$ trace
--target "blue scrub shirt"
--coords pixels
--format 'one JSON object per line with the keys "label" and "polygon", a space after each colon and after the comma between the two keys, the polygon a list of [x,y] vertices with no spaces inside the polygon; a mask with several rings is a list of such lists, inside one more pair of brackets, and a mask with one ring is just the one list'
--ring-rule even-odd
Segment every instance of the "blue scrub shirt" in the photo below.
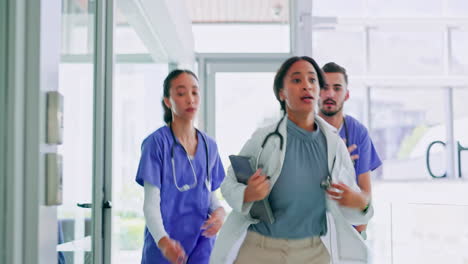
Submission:
{"label": "blue scrub shirt", "polygon": [[[181,193],[177,188],[174,181],[171,159],[171,149],[174,144],[169,126],[163,126],[147,137],[142,144],[142,152],[136,179],[137,183],[143,186],[145,181],[156,186],[160,189],[161,201],[160,205],[164,228],[170,237],[180,242],[189,258],[188,263],[208,263],[214,242],[214,238],[207,238],[201,235],[203,231],[201,227],[208,218],[210,203],[210,193],[219,188],[225,176],[224,169],[220,159],[215,141],[201,132],[197,133],[198,137],[197,149],[192,161],[198,183],[194,188]],[[190,185],[194,184],[194,176],[186,154],[179,144],[175,146],[174,157],[177,185],[181,187],[186,184]],[[169,263],[162,255],[149,231],[145,227],[144,244],[141,264],[160,263]],[[210,190],[206,189],[205,180],[207,178],[205,138],[207,142],[209,159],[209,168],[212,180]]]}
{"label": "blue scrub shirt", "polygon": [[[348,136],[347,143],[348,147],[356,143],[357,147],[351,154],[352,155],[358,154],[359,157],[354,164],[355,171],[356,175],[356,179],[360,174],[372,171],[379,167],[382,163],[375,149],[375,148],[366,128],[358,121],[354,118],[346,114],[345,119]],[[343,124],[339,132],[340,137],[344,139],[346,138],[346,132]]]}

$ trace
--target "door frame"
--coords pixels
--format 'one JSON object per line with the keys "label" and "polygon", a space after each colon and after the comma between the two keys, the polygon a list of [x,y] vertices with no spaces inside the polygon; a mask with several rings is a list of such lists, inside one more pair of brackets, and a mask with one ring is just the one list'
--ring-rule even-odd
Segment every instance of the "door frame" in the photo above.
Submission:
{"label": "door frame", "polygon": [[[5,233],[6,227],[5,223],[6,213],[5,209],[6,207],[6,193],[7,189],[5,184],[6,180],[6,154],[5,137],[7,129],[6,119],[7,103],[6,99],[7,93],[6,68],[6,60],[0,60],[0,129],[1,133],[0,140],[0,176],[0,191],[1,195],[0,210],[0,263],[6,263]],[[7,40],[7,1],[0,1],[0,58],[6,58]]]}
{"label": "door frame", "polygon": [[[61,8],[61,0],[27,1],[23,0],[0,1],[0,56],[7,58],[0,63],[0,110],[0,127],[2,134],[0,141],[0,162],[1,168],[0,189],[2,198],[0,204],[0,262],[16,264],[25,263],[53,263],[57,261],[57,240],[56,231],[53,227],[57,225],[57,207],[46,205],[45,200],[46,189],[45,154],[58,152],[55,144],[47,144],[45,140],[46,124],[45,114],[46,92],[58,90],[58,69],[60,60]],[[93,223],[93,234],[96,239],[93,243],[93,263],[103,263],[104,257],[110,255],[110,228],[110,211],[103,208],[104,201],[109,200],[111,192],[110,172],[111,134],[111,98],[113,56],[112,52],[113,20],[113,0],[109,1],[90,1],[96,5],[94,21],[95,31],[94,62],[94,88],[95,97],[94,126],[93,203],[92,216],[97,219]]]}
{"label": "door frame", "polygon": [[[28,123],[28,117],[33,118],[29,111],[35,108],[37,104],[30,105],[27,110],[26,105],[32,95],[26,91],[37,92],[39,75],[38,55],[39,51],[38,22],[40,2],[29,3],[25,0],[9,0],[1,2],[2,38],[0,45],[5,59],[0,64],[0,69],[3,76],[2,85],[2,102],[4,102],[2,112],[3,140],[1,159],[4,163],[2,176],[5,175],[2,186],[6,189],[2,192],[4,204],[2,222],[3,232],[1,239],[3,244],[1,249],[5,251],[0,256],[0,262],[14,264],[25,263],[29,259],[35,259],[39,264],[47,257],[38,251],[40,235],[38,229],[41,218],[39,205],[41,201],[38,194],[41,189],[40,182],[42,175],[37,166],[40,162],[39,151],[28,155],[27,151],[37,151],[41,142],[37,141],[35,146],[26,146],[39,137],[27,138],[26,128],[33,128],[39,136],[41,132],[36,122]],[[23,234],[30,232],[27,240]],[[28,186],[23,184],[30,179]],[[36,113],[41,111],[36,107]],[[37,95],[36,100],[40,100]],[[30,223],[34,225],[28,227]],[[27,161],[31,161],[30,165]]]}
{"label": "door frame", "polygon": [[114,40],[114,0],[109,0],[105,1],[95,1],[95,23],[94,38],[95,42],[94,51],[94,134],[93,138],[94,142],[93,147],[93,178],[92,241],[93,263],[111,263],[112,210],[112,95],[114,56],[113,48]]}

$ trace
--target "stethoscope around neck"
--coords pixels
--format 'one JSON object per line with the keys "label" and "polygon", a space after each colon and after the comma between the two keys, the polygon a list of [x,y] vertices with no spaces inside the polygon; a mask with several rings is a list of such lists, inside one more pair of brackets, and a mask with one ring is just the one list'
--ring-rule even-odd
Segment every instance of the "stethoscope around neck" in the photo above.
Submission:
{"label": "stethoscope around neck", "polygon": [[278,123],[274,131],[268,134],[265,138],[262,143],[261,148],[257,156],[256,161],[256,169],[260,168],[259,164],[260,158],[267,143],[270,138],[276,136],[280,139],[280,151],[282,151],[283,147],[284,140],[283,136],[279,133],[279,127],[286,116],[285,114]]}
{"label": "stethoscope around neck", "polygon": [[[286,116],[285,114],[278,123],[274,131],[268,134],[267,135],[263,141],[261,145],[261,147],[256,159],[256,169],[260,168],[262,166],[259,166],[260,158],[268,141],[271,137],[277,136],[280,140],[280,151],[282,151],[284,142],[284,138],[283,137],[279,131],[279,127]],[[331,169],[328,174],[327,177],[320,182],[320,187],[325,190],[331,187],[332,181],[331,171],[333,171],[336,159],[336,156],[335,156],[332,163]],[[347,139],[348,137],[346,124],[344,121],[344,125],[346,136]]]}
{"label": "stethoscope around neck", "polygon": [[[276,126],[275,130],[267,135],[263,141],[257,156],[256,165],[256,169],[257,169],[261,168],[260,163],[260,157],[261,157],[266,145],[267,144],[269,139],[276,136],[279,138],[280,142],[280,151],[284,150],[283,149],[284,140],[283,135],[279,132],[279,128],[283,120],[286,116],[285,114],[281,119]],[[329,171],[327,177],[320,182],[320,187],[325,190],[329,188],[330,187],[332,182],[331,171]],[[333,159],[332,170],[335,165],[335,163],[336,157]]]}
{"label": "stethoscope around neck", "polygon": [[[194,167],[190,158],[186,150],[183,145],[178,142],[174,134],[172,127],[172,121],[169,125],[170,131],[173,139],[173,143],[171,149],[171,155],[172,173],[175,186],[180,192],[184,192],[194,188],[197,186],[198,182]],[[190,166],[193,176],[193,183],[189,184],[185,184],[181,186],[178,185],[176,175],[176,165],[174,159],[174,150],[176,145],[179,145],[183,150],[186,156]],[[211,175],[209,169],[209,153],[207,140],[205,136],[196,128],[197,135],[199,133],[203,139],[205,148],[206,160],[206,169],[207,177],[205,180],[205,185],[210,192],[211,180]]]}
{"label": "stethoscope around neck", "polygon": [[[331,169],[328,174],[326,178],[321,181],[320,186],[322,189],[326,190],[331,187],[332,181],[331,171],[333,171],[336,159],[336,156],[335,156],[332,163]],[[349,147],[349,138],[347,126],[345,118],[343,118],[343,129],[345,130],[345,134],[346,142],[345,141],[346,147]],[[353,162],[354,164],[354,161]]]}

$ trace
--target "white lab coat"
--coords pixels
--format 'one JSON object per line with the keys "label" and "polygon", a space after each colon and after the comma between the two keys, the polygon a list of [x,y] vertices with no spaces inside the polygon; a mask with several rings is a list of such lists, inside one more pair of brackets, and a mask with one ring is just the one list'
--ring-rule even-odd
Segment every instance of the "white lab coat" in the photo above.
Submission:
{"label": "white lab coat", "polygon": [[[327,210],[327,218],[328,232],[322,239],[330,254],[333,264],[362,264],[367,263],[368,255],[368,250],[362,238],[352,225],[367,224],[373,213],[372,205],[364,215],[360,210],[339,206],[337,202],[328,198],[326,202]],[[244,240],[248,227],[252,224],[258,223],[258,220],[251,218],[248,213],[253,203],[243,203],[244,192],[246,185],[237,182],[232,167],[229,167],[226,178],[221,186],[222,194],[233,210],[227,218],[216,240],[210,261],[211,264],[233,263]],[[354,168],[348,151],[343,141],[337,134],[336,130],[320,117],[316,116],[315,120],[327,139],[328,168],[331,173],[333,182],[342,182],[355,190],[359,191],[355,178]],[[283,147],[280,151],[280,141],[278,136],[270,137],[261,155],[259,164],[263,164],[263,172],[271,178],[271,187],[272,189],[281,172],[286,151],[287,137],[286,127],[287,117],[280,122],[279,132],[284,138]],[[257,130],[243,147],[239,155],[252,157],[255,161],[260,151],[262,143],[267,135],[275,130],[276,124]]]}

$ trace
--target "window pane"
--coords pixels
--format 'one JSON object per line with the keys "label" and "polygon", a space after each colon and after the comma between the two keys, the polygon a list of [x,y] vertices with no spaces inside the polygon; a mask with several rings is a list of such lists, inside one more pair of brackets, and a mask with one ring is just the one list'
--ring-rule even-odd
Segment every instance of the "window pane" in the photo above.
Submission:
{"label": "window pane", "polygon": [[382,0],[368,0],[369,9],[369,13],[371,16],[382,17],[419,17],[438,16],[442,16],[443,4],[443,0],[414,0],[410,1],[402,0],[394,0],[390,1]]}
{"label": "window pane", "polygon": [[370,70],[372,74],[399,74],[403,75],[432,74],[440,75],[443,71],[443,34],[440,32],[393,32],[371,31],[370,36]]}
{"label": "window pane", "polygon": [[127,18],[128,12],[123,12],[118,2],[115,9],[115,31],[114,52],[117,54],[135,54],[148,53],[148,50],[144,44],[142,40],[145,36],[139,36],[134,27],[128,22]]}
{"label": "window pane", "polygon": [[150,53],[146,47],[140,39],[134,29],[129,25],[120,25],[115,27],[115,34],[116,34],[114,43],[115,47],[115,54],[145,54]]}
{"label": "window pane", "polygon": [[224,52],[261,53],[286,53],[290,51],[289,0],[280,0],[276,1],[262,0],[253,1],[247,0],[239,0],[235,1],[227,0],[191,0],[187,2],[192,20],[192,28],[194,35],[195,47],[195,51],[200,52],[216,52],[220,53]]}
{"label": "window pane", "polygon": [[[63,156],[63,204],[57,208],[59,231],[59,244],[57,248],[59,252],[59,258],[67,262],[80,263],[92,263],[91,245],[92,237],[91,229],[92,215],[90,210],[78,207],[76,203],[92,203],[93,171],[93,101],[94,97],[93,72],[93,64],[75,64],[61,63],[59,70],[59,92],[63,95],[64,103],[63,116],[64,120],[63,133],[63,144],[58,146],[58,152]],[[76,76],[81,76],[77,82]]]}
{"label": "window pane", "polygon": [[230,163],[228,156],[234,154],[238,154],[242,147],[257,128],[262,127],[277,121],[280,116],[280,106],[274,95],[272,87],[275,73],[256,73],[217,73],[215,78],[216,86],[216,139],[222,160],[226,169]]}
{"label": "window pane", "polygon": [[[454,137],[455,141],[458,141],[462,148],[468,148],[468,107],[466,107],[466,102],[468,102],[468,87],[464,87],[462,88],[454,89]],[[462,177],[468,178],[468,150],[461,150],[460,155],[461,161],[456,165],[460,164]],[[458,163],[458,156],[456,156],[457,161]]]}
{"label": "window pane", "polygon": [[346,102],[344,106],[344,112],[347,114],[352,116],[358,120],[366,126],[367,126],[366,122],[366,88],[363,83],[351,80],[349,80],[348,88],[350,96]]}
{"label": "window pane", "polygon": [[141,250],[143,243],[145,222],[142,210],[143,198],[143,189],[135,181],[136,172],[140,157],[140,149],[143,139],[163,124],[161,100],[162,100],[163,81],[168,72],[168,64],[116,64],[115,71],[115,88],[113,92],[113,171],[112,187],[113,191],[113,225],[112,240],[113,246],[112,263],[126,264],[131,263],[137,263],[141,261]]}
{"label": "window pane", "polygon": [[448,16],[455,17],[468,17],[468,1],[464,0],[446,0],[447,2]]}
{"label": "window pane", "polygon": [[62,34],[61,53],[69,55],[84,54],[93,54],[94,44],[94,14],[88,10],[88,5],[90,1],[62,0]]}
{"label": "window pane", "polygon": [[[57,153],[62,156],[62,184],[63,200],[61,205],[57,207],[57,216],[52,214],[47,217],[57,217],[58,229],[50,227],[51,235],[57,235],[53,230],[58,230],[57,248],[58,254],[57,259],[59,263],[73,263],[77,264],[92,263],[93,250],[92,242],[95,238],[92,232],[93,217],[92,210],[79,207],[77,203],[86,203],[91,204],[93,200],[93,150],[94,144],[93,140],[94,100],[94,65],[92,60],[88,60],[81,63],[68,63],[61,60],[58,75],[49,77],[58,77],[59,85],[58,90],[63,96],[63,143],[57,145]],[[62,30],[61,51],[62,55],[90,55],[85,57],[92,57],[94,49],[94,14],[91,10],[92,1],[62,0]]]}
{"label": "window pane", "polygon": [[[394,1],[376,0],[350,0],[346,1],[338,0],[313,0],[313,16],[320,16],[343,17],[426,17],[443,16],[443,0],[415,0],[411,1],[399,0]],[[448,0],[448,6],[449,14],[460,14],[459,16],[466,16],[466,12],[462,14],[467,9],[456,9],[466,7],[466,2],[462,4],[463,0]]]}
{"label": "window pane", "polygon": [[468,74],[468,52],[466,47],[468,47],[468,31],[460,31],[456,30],[452,32],[452,38],[451,43],[452,47],[451,62],[452,62],[451,69],[452,74],[461,74],[465,75]]}
{"label": "window pane", "polygon": [[366,13],[366,5],[365,0],[349,0],[345,1],[339,0],[313,0],[312,11],[314,16],[351,17],[364,17]]}
{"label": "window pane", "polygon": [[328,62],[335,62],[346,68],[349,74],[361,74],[365,72],[366,55],[365,50],[365,35],[363,31],[344,31],[322,30],[317,30],[313,32],[312,41],[313,56],[321,66]]}
{"label": "window pane", "polygon": [[[377,150],[383,162],[383,171],[379,171],[379,178],[388,179],[430,179],[426,166],[426,151],[430,143],[437,140],[446,141],[445,114],[444,108],[445,98],[443,89],[416,89],[412,87],[405,88],[401,87],[397,88],[392,87],[384,88],[377,87],[372,89],[371,120],[371,135]],[[446,156],[445,149],[441,145],[432,147],[430,164],[434,174],[441,175],[445,173],[446,169],[445,160]]]}
{"label": "window pane", "polygon": [[289,25],[276,24],[193,24],[192,29],[194,34],[195,48],[195,52],[230,53],[228,52],[237,53],[286,53],[290,51],[289,34]]}

